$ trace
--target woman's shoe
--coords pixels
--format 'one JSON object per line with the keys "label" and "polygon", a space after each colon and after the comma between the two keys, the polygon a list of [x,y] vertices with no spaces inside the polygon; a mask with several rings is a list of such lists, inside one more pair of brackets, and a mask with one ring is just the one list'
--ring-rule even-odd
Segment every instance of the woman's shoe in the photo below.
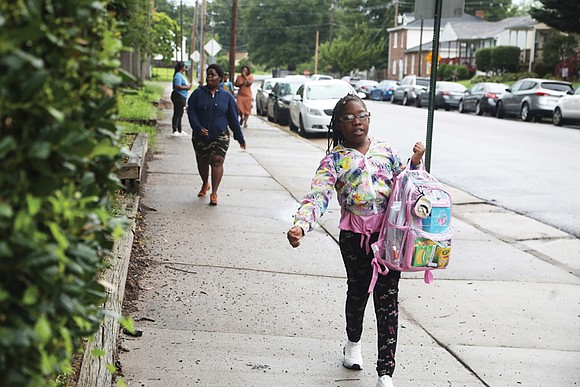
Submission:
{"label": "woman's shoe", "polygon": [[203,185],[197,196],[200,197],[204,197],[206,195],[210,188],[210,185],[208,181],[207,183]]}
{"label": "woman's shoe", "polygon": [[218,204],[218,199],[217,194],[212,193],[211,195],[210,193],[210,202],[209,204],[214,206]]}

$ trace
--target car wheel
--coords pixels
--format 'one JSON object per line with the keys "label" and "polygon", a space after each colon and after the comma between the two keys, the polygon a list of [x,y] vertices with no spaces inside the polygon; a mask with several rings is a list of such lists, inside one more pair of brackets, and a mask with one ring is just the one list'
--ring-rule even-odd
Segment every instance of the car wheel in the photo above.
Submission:
{"label": "car wheel", "polygon": [[300,116],[299,119],[299,125],[298,132],[300,135],[301,136],[305,138],[309,136],[308,135],[305,129],[302,116]]}
{"label": "car wheel", "polygon": [[420,99],[418,96],[415,100],[415,104],[417,108],[422,108],[422,104]]}
{"label": "car wheel", "polygon": [[268,121],[273,122],[274,122],[274,117],[270,115],[270,111],[268,108],[267,115]]}
{"label": "car wheel", "polygon": [[500,100],[497,105],[495,114],[496,118],[503,119],[505,115],[505,113],[503,108],[503,104]]}
{"label": "car wheel", "polygon": [[558,126],[562,126],[563,124],[563,120],[562,113],[560,109],[561,108],[556,107],[556,108],[554,111],[552,119],[554,125]]}
{"label": "car wheel", "polygon": [[479,116],[481,116],[483,113],[483,111],[481,107],[481,103],[479,100],[476,104],[475,109],[475,114]]}
{"label": "car wheel", "polygon": [[533,117],[530,112],[529,107],[530,106],[526,103],[524,103],[521,108],[520,117],[523,120],[521,121],[529,122],[531,121]]}
{"label": "car wheel", "polygon": [[396,100],[394,92],[393,95],[391,97],[391,103],[394,104],[396,103]]}
{"label": "car wheel", "polygon": [[403,97],[402,104],[405,106],[407,106],[409,101],[408,98],[408,96],[406,92]]}
{"label": "car wheel", "polygon": [[463,100],[460,100],[460,101],[458,105],[458,112],[461,113],[466,113],[466,111],[464,109]]}
{"label": "car wheel", "polygon": [[298,128],[294,125],[293,121],[291,116],[290,115],[289,122],[289,129],[292,131],[297,131]]}

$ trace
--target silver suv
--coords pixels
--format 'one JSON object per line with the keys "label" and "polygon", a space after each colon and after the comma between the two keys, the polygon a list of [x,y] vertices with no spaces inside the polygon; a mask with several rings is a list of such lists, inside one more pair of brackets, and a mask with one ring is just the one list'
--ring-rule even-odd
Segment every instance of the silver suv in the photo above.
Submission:
{"label": "silver suv", "polygon": [[552,117],[554,109],[561,97],[574,92],[572,84],[568,82],[547,79],[525,78],[516,82],[501,96],[496,105],[496,118],[502,118],[505,116],[518,116],[524,121],[530,121],[535,118],[540,119],[544,117]]}
{"label": "silver suv", "polygon": [[414,75],[410,75],[404,77],[398,84],[398,86],[394,90],[391,102],[394,103],[401,101],[403,105],[408,105],[414,102],[420,92],[424,89],[428,88],[430,83],[430,79],[418,77]]}

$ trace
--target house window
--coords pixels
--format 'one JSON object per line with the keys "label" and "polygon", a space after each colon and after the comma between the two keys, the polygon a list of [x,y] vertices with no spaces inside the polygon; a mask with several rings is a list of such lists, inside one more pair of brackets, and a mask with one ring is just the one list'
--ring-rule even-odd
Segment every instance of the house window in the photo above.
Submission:
{"label": "house window", "polygon": [[395,31],[394,36],[393,48],[397,48],[398,46],[398,33],[396,32]]}
{"label": "house window", "polygon": [[393,60],[392,65],[392,75],[396,75],[397,71],[396,66],[396,60]]}

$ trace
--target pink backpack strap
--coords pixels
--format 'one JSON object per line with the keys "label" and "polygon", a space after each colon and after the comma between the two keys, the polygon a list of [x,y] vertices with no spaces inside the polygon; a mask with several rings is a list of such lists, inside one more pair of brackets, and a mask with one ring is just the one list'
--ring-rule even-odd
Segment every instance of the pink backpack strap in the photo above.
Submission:
{"label": "pink backpack strap", "polygon": [[373,271],[370,284],[369,283],[368,293],[373,293],[379,274],[385,275],[389,272],[389,268],[386,266],[386,262],[380,256],[380,250],[379,243],[373,243],[372,247],[374,254],[374,256],[371,262],[372,267]]}

